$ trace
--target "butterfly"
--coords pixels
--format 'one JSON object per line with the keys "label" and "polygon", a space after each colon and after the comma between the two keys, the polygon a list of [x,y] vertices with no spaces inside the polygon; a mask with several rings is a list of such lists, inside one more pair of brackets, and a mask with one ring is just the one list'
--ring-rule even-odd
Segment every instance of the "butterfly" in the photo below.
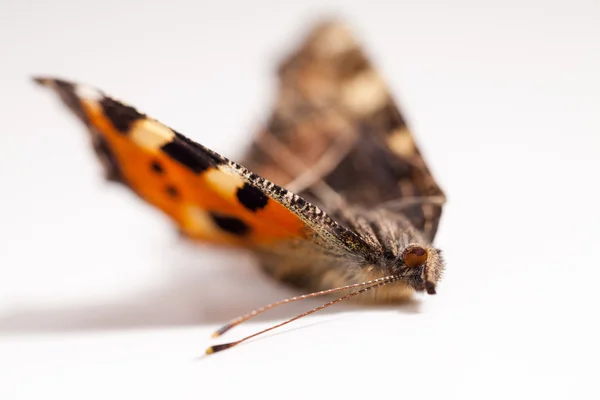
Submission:
{"label": "butterfly", "polygon": [[343,296],[310,311],[238,341],[212,346],[207,349],[208,354],[229,348],[257,335],[339,302],[360,295],[362,301],[385,303],[405,300],[415,292],[435,293],[445,265],[441,251],[432,245],[446,198],[430,172],[401,113],[384,81],[346,25],[335,20],[316,25],[302,44],[282,62],[278,70],[279,88],[273,110],[265,125],[255,136],[250,148],[239,164],[207,148],[130,106],[90,86],[53,78],[37,77],[36,82],[53,89],[87,128],[93,149],[104,167],[106,178],[122,185],[169,217],[180,232],[190,239],[228,246],[242,247],[252,252],[265,272],[279,280],[312,292],[266,306],[229,322],[213,335],[219,336],[240,323],[278,305],[311,297],[341,292]]}

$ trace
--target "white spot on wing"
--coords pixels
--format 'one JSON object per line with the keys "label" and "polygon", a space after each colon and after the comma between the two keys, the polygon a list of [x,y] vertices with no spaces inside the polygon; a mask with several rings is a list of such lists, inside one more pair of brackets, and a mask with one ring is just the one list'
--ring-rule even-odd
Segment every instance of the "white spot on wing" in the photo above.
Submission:
{"label": "white spot on wing", "polygon": [[100,101],[104,97],[102,93],[98,90],[88,85],[79,84],[75,86],[75,93],[79,98],[87,100],[96,101]]}
{"label": "white spot on wing", "polygon": [[229,199],[233,199],[239,188],[243,187],[244,182],[241,178],[222,166],[219,166],[217,169],[211,168],[203,173],[203,177],[215,192],[219,193],[224,198]]}
{"label": "white spot on wing", "polygon": [[402,156],[409,157],[415,154],[415,145],[411,135],[407,128],[402,128],[395,131],[388,137],[388,146],[397,154]]}
{"label": "white spot on wing", "polygon": [[156,150],[173,140],[176,134],[169,128],[156,121],[148,119],[143,119],[135,122],[131,131],[130,136],[133,141],[140,146],[150,150]]}
{"label": "white spot on wing", "polygon": [[342,89],[342,100],[345,106],[354,113],[361,117],[372,113],[383,107],[388,100],[388,93],[385,84],[379,75],[375,71],[369,70],[358,75],[344,85]]}

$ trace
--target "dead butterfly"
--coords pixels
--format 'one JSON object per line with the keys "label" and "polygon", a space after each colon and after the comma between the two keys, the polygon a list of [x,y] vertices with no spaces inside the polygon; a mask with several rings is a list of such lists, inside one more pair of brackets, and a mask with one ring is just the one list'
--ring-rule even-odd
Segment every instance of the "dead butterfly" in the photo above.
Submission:
{"label": "dead butterfly", "polygon": [[279,69],[280,88],[273,112],[265,127],[259,132],[241,165],[231,161],[153,119],[91,87],[51,78],[36,78],[37,82],[55,90],[66,104],[88,128],[93,148],[105,168],[107,178],[122,184],[169,216],[181,232],[192,239],[247,248],[254,253],[265,271],[277,279],[315,292],[274,303],[232,321],[216,332],[216,337],[242,322],[277,305],[320,295],[343,292],[343,297],[241,340],[208,348],[208,354],[229,348],[250,338],[346,299],[365,293],[360,299],[376,302],[402,301],[416,291],[434,294],[444,268],[441,252],[432,245],[446,198],[429,171],[406,124],[381,77],[374,69],[357,42],[342,23],[328,22],[317,26],[302,45],[282,63]]}

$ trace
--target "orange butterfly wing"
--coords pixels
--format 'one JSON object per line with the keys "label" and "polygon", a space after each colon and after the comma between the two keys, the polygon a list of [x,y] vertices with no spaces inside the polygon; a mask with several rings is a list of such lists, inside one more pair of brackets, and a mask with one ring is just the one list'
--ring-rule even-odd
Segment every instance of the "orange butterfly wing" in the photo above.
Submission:
{"label": "orange butterfly wing", "polygon": [[318,236],[330,243],[352,250],[360,249],[365,245],[358,236],[337,224],[319,209],[298,196],[247,170],[243,167],[194,142],[161,123],[142,114],[133,108],[111,98],[96,89],[56,79],[36,78],[37,82],[54,89],[66,104],[88,127],[95,151],[105,167],[107,177],[125,185],[143,199],[161,210],[172,219],[183,233],[191,238],[217,243],[250,246],[267,246],[275,242],[303,239],[310,240]]}

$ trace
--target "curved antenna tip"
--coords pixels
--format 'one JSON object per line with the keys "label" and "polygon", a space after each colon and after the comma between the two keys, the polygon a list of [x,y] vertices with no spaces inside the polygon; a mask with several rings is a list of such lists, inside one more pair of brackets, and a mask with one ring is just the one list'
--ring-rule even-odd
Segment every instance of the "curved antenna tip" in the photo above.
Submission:
{"label": "curved antenna tip", "polygon": [[205,354],[209,355],[225,350],[238,344],[237,342],[231,342],[233,343],[229,343],[211,346],[206,349]]}

